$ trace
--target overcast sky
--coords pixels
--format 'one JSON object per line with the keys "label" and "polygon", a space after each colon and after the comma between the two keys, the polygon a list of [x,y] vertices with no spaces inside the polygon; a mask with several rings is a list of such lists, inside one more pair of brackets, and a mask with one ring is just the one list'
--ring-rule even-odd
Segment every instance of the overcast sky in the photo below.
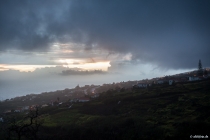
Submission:
{"label": "overcast sky", "polygon": [[[118,73],[122,76],[128,74],[145,75],[145,77],[149,77],[162,75],[195,69],[197,69],[198,61],[200,58],[204,67],[210,67],[210,0],[131,0],[58,0],[48,0],[44,1],[40,0],[23,0],[19,1],[1,0],[0,3],[0,71],[14,70],[25,71],[33,71],[39,68],[45,71],[49,71],[45,67],[54,69],[60,73],[64,70],[75,68],[82,70],[101,70],[110,73]],[[130,80],[128,76],[126,80]]]}

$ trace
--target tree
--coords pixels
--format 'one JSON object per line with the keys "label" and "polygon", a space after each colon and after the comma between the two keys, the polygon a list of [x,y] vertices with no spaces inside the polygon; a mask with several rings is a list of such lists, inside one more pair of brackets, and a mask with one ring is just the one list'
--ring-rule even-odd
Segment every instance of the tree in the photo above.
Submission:
{"label": "tree", "polygon": [[203,74],[203,70],[201,60],[199,59],[198,67],[198,71],[197,72],[198,76],[202,76]]}
{"label": "tree", "polygon": [[199,58],[198,70],[202,70],[202,64],[200,59]]}
{"label": "tree", "polygon": [[22,138],[29,139],[34,139],[34,140],[38,139],[38,138],[37,134],[42,123],[39,118],[38,115],[38,109],[37,107],[35,111],[30,111],[30,112],[23,120],[19,121],[18,121],[14,118],[10,121],[8,127],[7,126],[6,130],[8,133],[7,139],[13,139],[15,138],[19,140]]}

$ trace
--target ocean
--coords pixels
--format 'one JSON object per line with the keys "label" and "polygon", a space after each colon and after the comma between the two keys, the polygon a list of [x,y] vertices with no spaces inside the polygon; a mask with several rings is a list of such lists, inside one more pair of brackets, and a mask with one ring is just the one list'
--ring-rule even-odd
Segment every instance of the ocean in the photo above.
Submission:
{"label": "ocean", "polygon": [[11,79],[0,79],[0,100],[3,100],[13,98],[18,96],[22,96],[33,93],[34,94],[39,94],[43,92],[47,92],[59,90],[65,90],[63,89],[68,88],[70,89],[76,87],[79,83],[79,86],[90,85],[92,84],[97,85],[101,85],[105,83],[109,83],[118,82],[126,80],[122,76],[104,75],[88,75],[86,76],[63,76],[36,78],[20,78],[20,77],[15,79],[9,78]]}

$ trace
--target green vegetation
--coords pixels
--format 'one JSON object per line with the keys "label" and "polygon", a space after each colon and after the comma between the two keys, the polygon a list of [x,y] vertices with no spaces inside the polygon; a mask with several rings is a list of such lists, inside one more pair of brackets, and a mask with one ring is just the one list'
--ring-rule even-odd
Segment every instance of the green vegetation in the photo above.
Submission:
{"label": "green vegetation", "polygon": [[[61,106],[52,106],[39,109],[39,114],[43,121],[43,123],[39,130],[38,137],[41,139],[91,139],[110,140],[118,139],[122,140],[133,139],[147,139],[151,140],[176,139],[189,139],[190,135],[206,135],[210,136],[209,129],[210,131],[210,80],[192,82],[180,83],[170,86],[162,84],[143,89],[136,89],[131,91],[125,90],[118,91],[114,90],[110,90],[106,92],[101,93],[100,97],[96,98],[89,102],[81,103],[74,103],[70,109],[65,105],[70,103],[66,102]],[[1,107],[3,107],[4,103],[1,103]]]}

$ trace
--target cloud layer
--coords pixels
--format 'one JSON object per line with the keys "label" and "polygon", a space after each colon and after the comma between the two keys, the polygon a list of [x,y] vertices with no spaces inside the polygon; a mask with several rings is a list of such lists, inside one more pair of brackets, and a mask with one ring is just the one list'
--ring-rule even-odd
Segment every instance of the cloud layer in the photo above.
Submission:
{"label": "cloud layer", "polygon": [[49,51],[50,47],[55,43],[67,43],[84,44],[83,50],[93,50],[102,49],[107,51],[111,54],[115,53],[126,54],[130,54],[129,61],[136,63],[149,63],[157,65],[161,67],[177,69],[180,68],[196,68],[199,59],[201,59],[204,67],[210,66],[210,25],[210,1],[206,0],[199,1],[197,0],[183,0],[169,1],[163,0],[157,1],[153,0],[147,1],[122,1],[118,0],[114,1],[109,0],[103,1],[94,0],[86,1],[79,1],[75,0],[67,1],[31,1],[27,0],[19,2],[6,0],[0,2],[0,51],[2,52],[13,49],[25,51]]}

